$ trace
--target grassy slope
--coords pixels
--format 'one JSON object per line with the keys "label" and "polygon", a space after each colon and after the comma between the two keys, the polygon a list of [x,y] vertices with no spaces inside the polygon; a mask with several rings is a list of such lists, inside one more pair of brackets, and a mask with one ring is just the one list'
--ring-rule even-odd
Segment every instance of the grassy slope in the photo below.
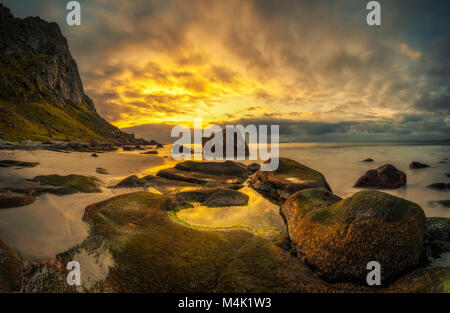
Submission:
{"label": "grassy slope", "polygon": [[39,72],[39,68],[44,66],[52,57],[44,54],[32,57],[20,57],[16,58],[4,56],[0,58],[0,80],[8,82],[9,88],[1,88],[0,93],[0,138],[10,141],[29,140],[42,141],[51,139],[71,141],[75,140],[84,141],[100,140],[105,141],[116,141],[110,134],[111,126],[93,111],[89,110],[88,99],[84,99],[82,104],[77,104],[67,101],[61,104],[53,104],[43,99],[51,99],[52,90],[43,83],[33,83],[27,76]]}

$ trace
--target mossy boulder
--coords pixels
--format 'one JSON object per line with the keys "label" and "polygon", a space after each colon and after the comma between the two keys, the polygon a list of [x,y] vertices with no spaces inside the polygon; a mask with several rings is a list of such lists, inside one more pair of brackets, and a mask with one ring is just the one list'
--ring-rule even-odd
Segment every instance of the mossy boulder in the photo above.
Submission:
{"label": "mossy boulder", "polygon": [[[341,284],[329,284],[314,276],[307,267],[290,254],[269,241],[250,232],[238,229],[222,230],[201,230],[188,227],[173,220],[167,212],[167,206],[170,201],[168,196],[145,192],[139,192],[120,196],[87,207],[83,218],[90,226],[90,236],[80,245],[58,256],[62,264],[75,260],[79,261],[82,269],[87,267],[79,256],[93,255],[105,264],[102,260],[108,260],[109,267],[101,272],[106,275],[101,277],[95,273],[84,273],[82,291],[97,292],[105,291],[112,292],[327,292],[368,290],[368,288]],[[87,285],[91,277],[98,277]]]}
{"label": "mossy boulder", "polygon": [[413,162],[408,166],[412,169],[420,169],[429,167],[429,165],[414,161],[415,162]]}
{"label": "mossy boulder", "polygon": [[48,175],[38,176],[32,179],[33,181],[38,182],[42,185],[46,185],[58,187],[62,188],[45,189],[41,189],[40,193],[47,192],[64,195],[76,193],[93,193],[102,192],[100,188],[102,182],[97,178],[93,176],[89,176],[77,175],[74,174],[65,176],[55,175]]}
{"label": "mossy boulder", "polygon": [[248,204],[249,197],[241,192],[232,189],[226,188],[200,188],[191,190],[178,193],[177,196],[184,198],[186,201],[190,201],[199,202],[206,206],[210,207],[227,206],[242,206]]}
{"label": "mossy boulder", "polygon": [[425,236],[425,240],[427,256],[430,258],[438,258],[444,253],[450,253],[450,218],[438,217],[431,217],[426,219]]}
{"label": "mossy boulder", "polygon": [[25,167],[32,168],[37,166],[38,164],[39,166],[39,162],[27,162],[12,160],[0,160],[0,167],[18,167],[22,168]]}
{"label": "mossy boulder", "polygon": [[450,189],[450,184],[444,183],[434,183],[429,185],[426,187],[431,188],[436,190],[445,191],[446,191]]}
{"label": "mossy boulder", "polygon": [[247,167],[239,162],[228,161],[222,162],[206,162],[187,161],[176,164],[175,168],[171,168],[160,170],[157,174],[157,176],[173,180],[185,181],[187,182],[204,185],[212,187],[219,186],[240,185],[248,178],[249,174]]}
{"label": "mossy boulder", "polygon": [[109,175],[109,173],[106,169],[102,168],[96,168],[96,173],[103,175]]}
{"label": "mossy boulder", "polygon": [[330,191],[332,191],[325,178],[321,173],[293,160],[285,158],[280,158],[277,170],[273,171],[263,171],[259,170],[253,175],[249,181],[249,185],[258,192],[268,197],[276,202],[282,202],[297,191],[312,188],[323,188]]}
{"label": "mossy boulder", "polygon": [[406,185],[406,174],[396,168],[390,164],[386,164],[381,166],[376,169],[368,170],[364,175],[360,177],[354,185],[354,187],[367,187],[372,188],[393,189],[401,187]]}
{"label": "mossy boulder", "polygon": [[22,274],[21,259],[17,253],[0,241],[0,292],[10,292],[19,291],[21,284],[22,278]]}
{"label": "mossy boulder", "polygon": [[382,284],[388,283],[402,274],[420,265],[424,249],[424,239],[425,217],[423,210],[416,204],[380,191],[370,190],[361,191],[348,198],[342,200],[323,189],[308,189],[294,194],[281,206],[281,211],[287,222],[289,235],[295,248],[302,259],[319,273],[321,277],[331,281],[346,281],[364,283],[368,272],[366,268],[369,261],[376,261],[381,264],[382,276]]}
{"label": "mossy boulder", "polygon": [[145,179],[139,178],[139,177],[135,175],[132,175],[128,177],[119,182],[115,187],[120,188],[130,188],[141,187],[145,187],[147,183]]}
{"label": "mossy boulder", "polygon": [[4,194],[0,194],[0,209],[4,209],[25,206],[31,204],[36,200],[35,197],[31,196],[22,195]]}
{"label": "mossy boulder", "polygon": [[445,267],[432,267],[420,268],[400,278],[389,286],[384,292],[397,293],[450,293],[450,266]]}

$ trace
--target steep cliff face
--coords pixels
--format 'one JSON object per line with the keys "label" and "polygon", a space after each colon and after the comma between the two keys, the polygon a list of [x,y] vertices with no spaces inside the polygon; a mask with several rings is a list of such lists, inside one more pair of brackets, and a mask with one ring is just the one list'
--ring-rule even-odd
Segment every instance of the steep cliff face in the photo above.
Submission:
{"label": "steep cliff face", "polygon": [[93,140],[124,142],[134,142],[134,135],[126,134],[107,122],[98,115],[92,101],[84,92],[77,65],[70,52],[65,38],[56,23],[49,23],[37,17],[29,17],[24,19],[16,18],[12,15],[9,9],[0,4],[0,138],[7,140],[46,140],[50,139],[88,141]]}

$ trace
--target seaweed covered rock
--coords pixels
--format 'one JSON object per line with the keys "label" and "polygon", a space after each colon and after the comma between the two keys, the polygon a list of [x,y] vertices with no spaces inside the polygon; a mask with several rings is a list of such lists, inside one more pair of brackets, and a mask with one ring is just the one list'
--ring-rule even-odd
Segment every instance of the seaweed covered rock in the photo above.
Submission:
{"label": "seaweed covered rock", "polygon": [[425,236],[425,241],[427,253],[427,256],[431,258],[438,258],[444,253],[450,252],[450,218],[438,217],[431,217],[426,219]]}
{"label": "seaweed covered rock", "polygon": [[413,162],[408,166],[412,169],[420,169],[429,167],[429,165],[418,162],[414,162],[416,161]]}
{"label": "seaweed covered rock", "polygon": [[60,195],[66,195],[76,193],[92,193],[103,192],[100,188],[102,182],[94,176],[89,176],[77,175],[74,174],[65,176],[55,175],[44,175],[35,177],[32,181],[38,182],[42,185],[47,185],[61,188],[52,188],[40,189],[39,193],[43,193],[45,192],[52,193]]}
{"label": "seaweed covered rock", "polygon": [[31,204],[36,200],[35,197],[26,195],[13,194],[7,193],[0,193],[0,209],[12,208],[17,207],[25,206]]}
{"label": "seaweed covered rock", "polygon": [[354,185],[354,187],[363,187],[382,188],[391,189],[398,188],[406,184],[406,174],[396,168],[390,164],[386,164],[381,166],[376,169],[368,170],[364,175],[360,177]]}
{"label": "seaweed covered rock", "polygon": [[[87,269],[83,274],[81,290],[92,292],[266,292],[329,292],[341,290],[368,290],[361,287],[335,284],[330,285],[311,274],[310,270],[290,254],[269,241],[244,230],[234,229],[223,231],[204,231],[188,227],[173,220],[167,212],[167,206],[170,201],[167,196],[146,192],[140,192],[119,196],[87,207],[83,218],[90,226],[90,235],[82,244],[58,256],[63,265],[72,260],[79,261],[82,269]],[[85,256],[92,256],[92,261]],[[100,266],[101,270],[93,271]]]}
{"label": "seaweed covered rock", "polygon": [[280,158],[277,170],[271,172],[258,170],[249,180],[249,184],[253,189],[275,201],[280,202],[284,200],[297,191],[310,188],[322,188],[331,191],[331,189],[323,175],[319,172],[297,162],[293,160],[285,158]]}
{"label": "seaweed covered rock", "polygon": [[206,162],[187,161],[176,164],[175,168],[171,168],[160,170],[157,174],[157,176],[169,179],[189,182],[213,187],[214,186],[241,185],[248,177],[249,173],[247,167],[241,163],[232,161],[216,162]]}
{"label": "seaweed covered rock", "polygon": [[323,189],[308,189],[294,194],[281,206],[281,211],[285,218],[287,223],[289,235],[295,248],[302,259],[319,273],[321,277],[331,281],[347,281],[365,283],[367,272],[366,265],[371,261],[376,261],[381,264],[382,276],[382,283],[390,282],[405,272],[419,266],[424,249],[424,239],[425,217],[423,210],[416,204],[380,191],[370,190],[361,191],[348,198],[342,200]]}
{"label": "seaweed covered rock", "polygon": [[21,260],[18,254],[0,241],[0,292],[10,292],[19,291],[21,285],[22,277],[22,273]]}
{"label": "seaweed covered rock", "polygon": [[450,184],[444,183],[434,183],[429,185],[426,187],[431,188],[436,190],[445,191],[446,191],[450,189]]}
{"label": "seaweed covered rock", "polygon": [[226,188],[198,188],[200,189],[195,189],[178,193],[177,196],[184,198],[187,201],[192,201],[199,202],[206,206],[210,207],[227,206],[240,206],[248,204],[249,197],[241,192],[232,189]]}
{"label": "seaweed covered rock", "polygon": [[122,188],[128,188],[141,187],[145,187],[147,183],[145,179],[141,178],[139,178],[135,175],[132,175],[128,177],[119,182],[115,187]]}
{"label": "seaweed covered rock", "polygon": [[31,168],[35,167],[40,164],[38,163],[40,162],[27,162],[12,160],[0,160],[0,167],[17,167],[22,168],[26,167]]}

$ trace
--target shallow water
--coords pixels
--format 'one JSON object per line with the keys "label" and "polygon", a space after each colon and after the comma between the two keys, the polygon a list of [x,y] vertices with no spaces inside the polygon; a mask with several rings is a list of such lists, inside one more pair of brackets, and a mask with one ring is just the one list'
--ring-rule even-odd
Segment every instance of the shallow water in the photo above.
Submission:
{"label": "shallow water", "polygon": [[[27,206],[0,210],[0,239],[6,244],[17,251],[22,257],[36,260],[52,258],[57,254],[65,251],[83,241],[88,236],[88,225],[82,221],[85,207],[91,204],[122,194],[140,190],[131,188],[110,189],[103,187],[101,193],[81,193],[65,196],[60,196],[45,194],[37,198],[35,202]],[[145,171],[156,166],[164,166],[166,160],[158,156],[148,155],[141,155],[136,152],[111,152],[100,154],[98,158],[91,157],[89,153],[63,153],[48,151],[0,151],[0,159],[8,159],[25,161],[40,162],[35,168],[0,168],[0,187],[10,187],[23,188],[35,185],[35,183],[24,181],[39,175],[57,174],[62,175],[74,174],[87,175],[94,175],[102,180],[105,186],[114,185],[127,176]],[[102,175],[95,172],[98,167],[106,168],[110,175]]]}
{"label": "shallow water", "polygon": [[276,230],[282,233],[285,233],[285,226],[279,211],[279,207],[275,205],[247,186],[239,190],[249,196],[248,206],[208,207],[197,204],[192,208],[181,210],[176,215],[190,224],[202,226],[217,227],[224,227],[241,226],[248,227],[257,232],[263,232],[269,230]]}
{"label": "shallow water", "polygon": [[[352,187],[357,179],[368,170],[386,163],[392,164],[407,174],[407,187],[385,191],[420,204],[428,216],[437,216],[450,217],[450,209],[430,202],[450,198],[448,192],[438,192],[425,187],[434,182],[450,182],[444,174],[450,172],[450,163],[440,163],[450,156],[450,145],[409,144],[331,143],[293,143],[280,145],[280,155],[296,160],[323,173],[335,193],[342,197],[347,197],[360,190]],[[131,192],[138,189],[116,189],[102,188],[104,193],[84,194],[76,194],[64,197],[47,194],[40,197],[34,203],[24,207],[0,210],[0,239],[24,257],[32,259],[44,259],[51,258],[82,242],[87,237],[88,227],[82,220],[85,207],[116,195]],[[125,177],[135,174],[139,176],[154,174],[160,169],[173,166],[176,162],[170,159],[170,145],[158,150],[158,155],[140,155],[141,151],[125,152],[111,152],[99,154],[98,158],[91,157],[89,153],[61,153],[49,151],[0,151],[0,158],[42,163],[34,168],[0,168],[0,187],[26,187],[34,184],[25,180],[40,175],[55,174],[64,175],[73,174],[94,175],[102,180],[106,186],[114,185]],[[278,208],[251,189],[246,187],[241,190],[250,196],[249,205],[242,207],[208,208],[200,205],[178,212],[178,216],[191,224],[212,227],[228,227],[236,225],[249,226],[257,231],[272,227],[284,232],[284,226]],[[431,165],[430,169],[410,170],[409,165],[413,160]],[[105,168],[110,175],[101,175],[94,172],[97,167]],[[375,160],[371,163],[359,162],[369,157]],[[242,161],[247,164],[255,161]]]}
{"label": "shallow water", "polygon": [[[382,190],[391,194],[407,199],[420,205],[429,217],[433,216],[450,217],[450,209],[438,204],[432,203],[438,200],[445,200],[450,199],[449,191],[437,191],[426,187],[427,185],[438,182],[444,182],[449,183],[449,179],[445,174],[450,172],[450,164],[441,162],[448,162],[447,158],[450,158],[450,145],[434,145],[415,143],[294,143],[280,144],[280,156],[290,158],[321,172],[326,178],[334,193],[342,197],[347,197],[362,189],[352,187],[359,177],[370,169],[374,169],[384,164],[390,163],[407,174],[407,186],[393,190]],[[413,160],[430,165],[430,168],[412,170],[408,167]],[[375,162],[360,162],[368,157],[373,158]]]}

